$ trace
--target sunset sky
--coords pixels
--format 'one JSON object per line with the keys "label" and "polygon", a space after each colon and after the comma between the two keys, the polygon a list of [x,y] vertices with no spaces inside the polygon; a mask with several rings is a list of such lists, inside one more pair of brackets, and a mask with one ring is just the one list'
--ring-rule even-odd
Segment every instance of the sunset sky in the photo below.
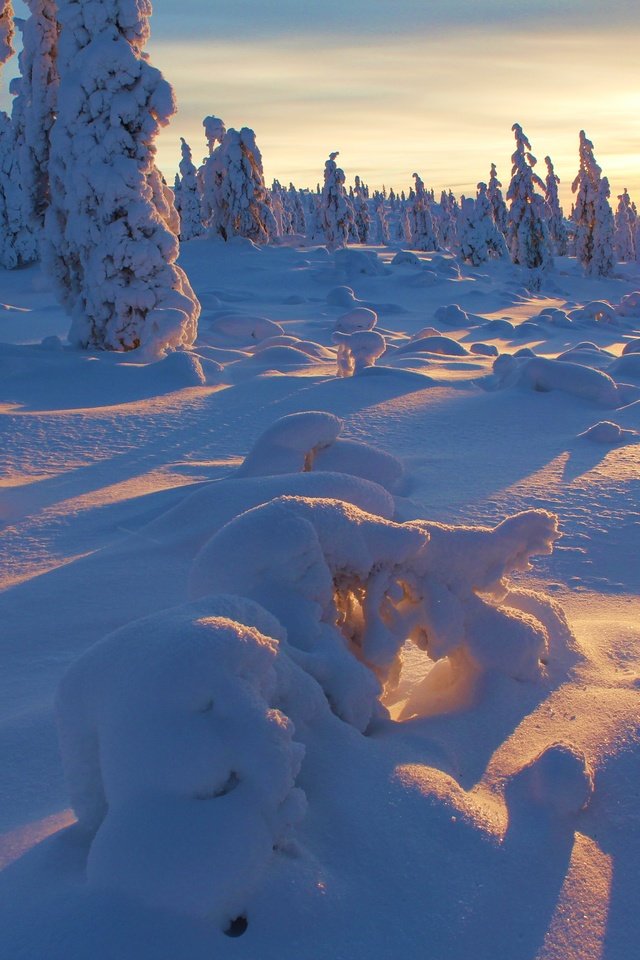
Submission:
{"label": "sunset sky", "polygon": [[407,187],[415,169],[429,186],[470,193],[494,161],[505,186],[509,178],[513,121],[522,124],[544,175],[544,156],[549,153],[562,180],[562,200],[570,204],[570,184],[577,170],[578,131],[583,127],[595,145],[596,157],[611,181],[613,197],[626,185],[640,206],[640,70],[638,63],[640,23],[635,0],[539,0],[534,4],[518,0],[300,0],[237,0],[232,4],[215,4],[208,0],[155,0],[149,54],[175,86],[180,111],[159,141],[159,165],[171,178],[179,158],[179,136],[186,136],[198,161],[205,152],[201,118],[213,112],[231,126],[252,126],[262,151],[267,178],[315,186],[329,151],[338,150],[349,181],[357,174],[373,186]]}

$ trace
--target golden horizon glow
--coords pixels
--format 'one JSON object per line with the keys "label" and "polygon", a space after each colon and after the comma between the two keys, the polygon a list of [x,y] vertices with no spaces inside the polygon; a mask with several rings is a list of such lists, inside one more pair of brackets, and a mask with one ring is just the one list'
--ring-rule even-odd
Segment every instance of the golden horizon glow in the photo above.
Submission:
{"label": "golden horizon glow", "polygon": [[384,184],[407,190],[414,169],[438,192],[446,186],[457,194],[474,192],[477,181],[488,179],[491,161],[507,189],[513,145],[512,123],[520,122],[531,141],[541,177],[545,175],[544,157],[549,153],[561,178],[561,198],[568,212],[571,201],[570,187],[578,166],[578,133],[583,127],[595,146],[595,154],[612,186],[612,203],[626,185],[640,207],[640,94],[637,83],[637,35],[616,30],[564,34],[456,30],[415,37],[355,38],[337,44],[335,37],[203,42],[150,42],[151,58],[175,87],[180,111],[159,139],[158,162],[168,177],[173,177],[179,158],[179,136],[186,137],[197,163],[206,152],[201,119],[208,114],[220,115],[229,127],[252,126],[263,156],[266,178],[313,188],[321,178],[328,152],[338,150],[349,183],[357,173],[374,188]]}

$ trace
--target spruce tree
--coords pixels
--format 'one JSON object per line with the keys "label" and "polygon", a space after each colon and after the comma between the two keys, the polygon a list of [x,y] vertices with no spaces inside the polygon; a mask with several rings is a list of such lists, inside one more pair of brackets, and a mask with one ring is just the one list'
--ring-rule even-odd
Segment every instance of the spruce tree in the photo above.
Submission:
{"label": "spruce tree", "polygon": [[545,181],[545,203],[549,232],[556,256],[565,256],[567,252],[568,238],[562,209],[559,202],[558,187],[560,180],[555,171],[551,159],[548,155],[545,159],[547,174]]}
{"label": "spruce tree", "polygon": [[499,231],[504,235],[506,235],[508,224],[508,214],[507,207],[502,194],[502,183],[498,180],[496,165],[492,162],[490,170],[490,176],[487,193],[491,204],[495,224]]}
{"label": "spruce tree", "polygon": [[224,133],[222,140],[207,159],[200,172],[204,223],[213,235],[227,241],[235,237],[244,237],[258,244],[266,244],[278,231],[269,202],[264,176],[261,154],[257,146],[253,130],[244,127],[239,131],[232,128]]}
{"label": "spruce tree", "polygon": [[[11,268],[17,265],[17,259],[12,245],[9,241],[9,227],[10,211],[13,205],[11,174],[13,165],[14,149],[13,129],[10,118],[5,112],[0,110],[0,266]],[[0,0],[0,78],[3,65],[10,59],[14,52],[14,29],[13,8],[11,0]]]}
{"label": "spruce tree", "polygon": [[50,163],[51,201],[46,214],[43,259],[72,318],[70,341],[79,346],[99,349],[126,350],[143,347],[149,355],[193,344],[200,307],[187,278],[176,262],[178,256],[177,217],[172,194],[155,166],[155,137],[176,110],[172,87],[151,64],[143,49],[149,37],[150,3],[126,4],[116,0],[58,0],[58,19],[62,28],[58,50],[60,86],[56,121],[52,129]]}
{"label": "spruce tree", "polygon": [[[593,144],[586,136],[584,131],[580,131],[579,157],[580,167],[572,186],[572,191],[576,194],[576,198],[573,218],[576,226],[575,235],[575,248],[576,256],[588,275],[608,275],[613,269],[608,267],[608,255],[603,254],[602,250],[596,254],[596,233],[602,243],[608,234],[612,213],[608,200],[608,185],[601,190],[602,171],[595,159],[593,151]],[[603,274],[601,270],[609,270]]]}
{"label": "spruce tree", "polygon": [[614,247],[616,256],[619,261],[626,262],[634,261],[636,255],[634,237],[634,220],[630,197],[625,186],[623,193],[618,196],[618,205],[615,217]]}
{"label": "spruce tree", "polygon": [[595,206],[595,221],[593,235],[593,255],[589,267],[589,273],[594,276],[609,277],[613,272],[615,264],[614,241],[615,226],[613,212],[609,203],[610,189],[608,178],[602,177],[598,185],[598,194]]}
{"label": "spruce tree", "polygon": [[321,222],[324,230],[325,239],[328,249],[333,250],[345,247],[348,241],[353,224],[353,212],[349,204],[345,187],[345,175],[343,170],[336,165],[335,158],[340,154],[332,152],[325,164],[324,183],[322,191],[320,205]]}
{"label": "spruce tree", "polygon": [[412,203],[409,209],[409,219],[411,234],[411,244],[414,249],[424,251],[436,251],[440,249],[436,236],[435,227],[431,210],[430,199],[425,189],[424,183],[418,174],[414,172],[415,191]]}
{"label": "spruce tree", "polygon": [[197,178],[197,170],[193,162],[191,149],[185,139],[181,137],[181,160],[179,166],[180,177],[179,184],[179,192],[175,192],[176,204],[180,214],[180,240],[187,241],[202,234],[203,228],[201,214],[201,204]]}
{"label": "spruce tree", "polygon": [[520,125],[516,123],[512,127],[516,142],[516,148],[512,156],[512,177],[506,197],[510,202],[507,242],[512,261],[532,271],[529,282],[538,288],[541,280],[540,273],[551,265],[551,253],[544,211],[544,202],[542,196],[536,192],[536,185],[543,190],[545,185],[534,171],[537,160],[531,153],[531,146]]}

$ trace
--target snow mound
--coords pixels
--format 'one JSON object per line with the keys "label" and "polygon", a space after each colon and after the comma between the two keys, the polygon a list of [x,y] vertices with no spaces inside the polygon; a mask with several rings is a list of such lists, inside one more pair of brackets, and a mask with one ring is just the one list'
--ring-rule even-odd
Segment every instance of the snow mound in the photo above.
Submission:
{"label": "snow mound", "polygon": [[357,307],[342,315],[336,322],[334,329],[335,331],[349,334],[361,330],[372,330],[377,323],[378,317],[376,312],[366,307]]}
{"label": "snow mound", "polygon": [[260,436],[236,473],[236,477],[250,477],[290,473],[311,470],[317,453],[334,442],[342,429],[343,421],[332,414],[318,411],[308,411],[285,416],[276,421]]}
{"label": "snow mound", "polygon": [[236,477],[252,477],[312,471],[325,471],[338,474],[343,473],[368,479],[375,477],[376,483],[389,490],[396,490],[402,481],[404,470],[398,459],[365,443],[339,438],[344,422],[339,418],[326,412],[308,411],[285,416],[276,421],[260,436],[236,473]]}
{"label": "snow mound", "polygon": [[620,399],[618,387],[611,377],[599,370],[567,361],[555,360],[539,357],[518,359],[504,353],[495,360],[493,368],[498,387],[523,386],[538,392],[547,392],[556,390],[604,405],[614,407],[619,403]]}
{"label": "snow mound", "polygon": [[467,356],[468,352],[464,346],[457,341],[449,337],[439,335],[435,336],[424,337],[416,340],[412,340],[399,348],[399,352],[411,352],[424,351],[430,353],[448,356]]}
{"label": "snow mound", "polygon": [[630,352],[613,361],[609,366],[608,371],[611,375],[616,376],[630,377],[633,379],[640,379],[640,352]]}
{"label": "snow mound", "polygon": [[579,323],[608,324],[617,322],[616,309],[607,301],[591,301],[583,306],[572,311],[569,316],[572,321]]}
{"label": "snow mound", "polygon": [[502,336],[509,337],[513,336],[515,329],[514,325],[507,318],[498,318],[488,321],[484,329],[485,334],[489,336],[502,337]]}
{"label": "snow mound", "polygon": [[640,353],[640,338],[636,338],[632,340],[625,343],[624,347],[622,351],[622,355],[634,354],[635,353]]}
{"label": "snow mound", "polygon": [[622,297],[615,309],[616,314],[620,317],[627,318],[640,318],[640,291],[634,291]]}
{"label": "snow mound", "polygon": [[593,772],[583,753],[572,746],[562,743],[557,743],[549,746],[521,769],[507,786],[507,794],[510,806],[533,805],[543,808],[549,813],[558,818],[576,815],[588,805],[594,791]]}
{"label": "snow mound", "polygon": [[383,487],[369,479],[340,473],[314,471],[270,476],[246,477],[233,477],[209,482],[185,496],[181,502],[141,529],[135,537],[142,535],[152,542],[178,549],[192,555],[223,526],[239,514],[279,496],[289,494],[307,497],[334,498],[351,503],[363,510],[388,518],[394,517],[395,509],[393,498]]}
{"label": "snow mound", "polygon": [[205,326],[208,341],[214,338],[222,346],[247,346],[284,333],[283,328],[277,323],[264,317],[230,313],[225,313],[211,319],[201,320],[202,325]]}
{"label": "snow mound", "polygon": [[347,286],[338,286],[329,291],[326,297],[327,304],[334,306],[346,307],[351,308],[358,301],[352,288]]}
{"label": "snow mound", "polygon": [[375,276],[384,276],[387,272],[385,266],[376,253],[349,249],[340,249],[334,254],[336,266],[343,271],[347,279],[358,275]]}
{"label": "snow mound", "polygon": [[421,267],[422,262],[418,256],[411,251],[403,250],[399,250],[395,255],[391,261],[391,265],[396,266],[407,265]]}
{"label": "snow mound", "polygon": [[335,332],[332,338],[334,342],[338,344],[337,363],[337,377],[349,377],[361,373],[366,369],[374,366],[377,359],[385,353],[386,343],[384,336],[373,330],[361,330],[350,334]]}
{"label": "snow mound", "polygon": [[[134,622],[90,648],[71,667],[60,684],[56,705],[62,756],[80,828],[94,835],[87,861],[88,883],[139,899],[152,907],[184,912],[226,926],[246,909],[248,899],[305,809],[304,793],[294,786],[305,749],[293,740],[293,723],[274,705],[281,695],[276,663],[280,654],[278,640],[218,613],[215,599],[195,607],[185,606]],[[236,602],[237,615],[271,624],[272,618],[246,601]],[[222,600],[224,614],[234,606]]]}
{"label": "snow mound", "polygon": [[470,349],[470,353],[478,355],[495,357],[499,354],[498,348],[494,345],[481,342],[471,344]]}
{"label": "snow mound", "polygon": [[450,304],[448,305],[439,307],[434,314],[434,318],[447,326],[455,327],[470,326],[470,319],[468,314],[457,304]]}
{"label": "snow mound", "polygon": [[376,483],[394,493],[400,489],[404,476],[403,464],[394,456],[363,442],[347,439],[339,438],[334,443],[318,450],[313,461],[312,469],[348,474],[368,479],[374,479]]}
{"label": "snow mound", "polygon": [[614,422],[604,420],[597,423],[592,426],[577,436],[596,443],[611,444],[617,444],[629,437],[635,436],[635,431],[624,429]]}

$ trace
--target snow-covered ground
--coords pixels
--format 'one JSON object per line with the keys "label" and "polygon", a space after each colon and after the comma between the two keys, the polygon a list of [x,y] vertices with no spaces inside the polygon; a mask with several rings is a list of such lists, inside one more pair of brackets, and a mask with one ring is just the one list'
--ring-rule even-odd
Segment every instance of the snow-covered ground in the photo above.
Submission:
{"label": "snow-covered ground", "polygon": [[[64,346],[69,323],[38,267],[0,274],[0,556],[2,660],[0,679],[0,957],[14,960],[259,958],[263,960],[389,960],[405,956],[452,960],[628,960],[639,950],[640,599],[640,293],[639,267],[620,264],[612,280],[584,279],[574,259],[560,258],[536,296],[525,290],[521,269],[496,261],[472,269],[443,254],[398,254],[398,248],[327,249],[194,239],[182,245],[181,263],[203,307],[196,347],[152,362],[130,354],[87,353]],[[57,698],[66,783],[54,717],[55,689],[75,660]],[[410,636],[400,673],[397,639]]]}

